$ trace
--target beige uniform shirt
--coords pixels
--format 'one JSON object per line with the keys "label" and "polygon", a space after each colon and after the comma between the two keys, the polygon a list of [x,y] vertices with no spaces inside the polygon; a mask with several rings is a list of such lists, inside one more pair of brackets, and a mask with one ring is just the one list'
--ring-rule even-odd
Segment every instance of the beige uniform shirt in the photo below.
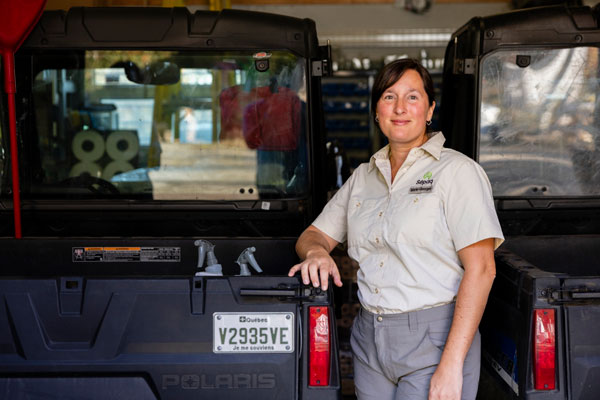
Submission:
{"label": "beige uniform shirt", "polygon": [[445,139],[441,132],[430,134],[430,139],[421,147],[412,149],[392,184],[388,145],[375,153],[368,163],[361,164],[325,207],[312,224],[338,242],[348,241],[348,254],[359,263],[358,276],[359,298],[363,307],[374,313],[397,313],[424,309],[453,302],[464,272],[456,251],[487,238],[495,238],[495,249],[504,241],[493,202],[491,186],[483,169],[474,161],[461,153],[443,147]]}

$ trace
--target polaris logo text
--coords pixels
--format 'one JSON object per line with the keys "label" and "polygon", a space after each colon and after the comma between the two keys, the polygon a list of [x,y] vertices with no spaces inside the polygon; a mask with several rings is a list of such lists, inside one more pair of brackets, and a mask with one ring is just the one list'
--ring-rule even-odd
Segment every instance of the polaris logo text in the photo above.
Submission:
{"label": "polaris logo text", "polygon": [[215,375],[195,374],[184,374],[186,375],[170,374],[162,375],[162,390],[175,389],[193,390],[204,389],[270,389],[275,388],[276,384],[275,374],[269,373],[261,374],[219,374]]}

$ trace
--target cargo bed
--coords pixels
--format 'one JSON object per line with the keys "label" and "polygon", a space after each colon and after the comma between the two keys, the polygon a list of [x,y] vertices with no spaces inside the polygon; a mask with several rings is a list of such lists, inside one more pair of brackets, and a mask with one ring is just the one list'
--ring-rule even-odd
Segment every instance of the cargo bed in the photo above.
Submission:
{"label": "cargo bed", "polygon": [[[330,300],[327,294],[303,289],[296,278],[258,277],[137,278],[133,279],[84,278],[36,279],[4,279],[0,281],[0,294],[5,305],[0,312],[0,391],[3,399],[54,398],[58,392],[62,398],[111,399],[193,399],[200,397],[247,400],[249,393],[262,399],[296,398],[296,394],[307,378],[307,371],[301,360],[307,358],[307,345],[302,339],[308,332],[308,305],[327,308]],[[238,337],[225,330],[228,324],[214,325],[224,317],[247,320],[231,327],[238,330]],[[239,350],[230,344],[221,350],[221,334],[230,343],[239,343]],[[325,398],[307,394],[306,398]]]}

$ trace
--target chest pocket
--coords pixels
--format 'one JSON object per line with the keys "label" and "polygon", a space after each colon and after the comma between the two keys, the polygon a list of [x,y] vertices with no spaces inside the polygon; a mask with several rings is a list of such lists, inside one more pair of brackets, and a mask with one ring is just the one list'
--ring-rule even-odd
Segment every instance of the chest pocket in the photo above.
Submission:
{"label": "chest pocket", "polygon": [[375,217],[379,211],[378,200],[374,199],[366,199],[352,198],[348,210],[348,244],[351,246],[362,243],[368,239],[369,234],[373,227],[373,224],[379,222]]}
{"label": "chest pocket", "polygon": [[400,243],[404,243],[422,247],[426,247],[431,245],[435,239],[436,233],[436,226],[441,223],[442,216],[440,199],[433,194],[415,194],[402,196],[398,201],[391,205],[388,222],[388,235],[390,241]]}

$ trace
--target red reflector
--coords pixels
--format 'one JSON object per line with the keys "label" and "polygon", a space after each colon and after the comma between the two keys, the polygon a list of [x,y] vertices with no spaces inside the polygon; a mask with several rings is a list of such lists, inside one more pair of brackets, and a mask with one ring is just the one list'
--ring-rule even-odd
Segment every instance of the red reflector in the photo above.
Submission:
{"label": "red reflector", "polygon": [[533,360],[534,382],[534,386],[536,390],[551,390],[555,389],[555,367],[556,363],[555,358],[556,354],[555,343],[555,309],[536,309],[534,312],[534,344]]}
{"label": "red reflector", "polygon": [[321,307],[314,306],[309,308],[309,386],[325,386],[329,385],[330,356],[330,331],[328,307]]}

